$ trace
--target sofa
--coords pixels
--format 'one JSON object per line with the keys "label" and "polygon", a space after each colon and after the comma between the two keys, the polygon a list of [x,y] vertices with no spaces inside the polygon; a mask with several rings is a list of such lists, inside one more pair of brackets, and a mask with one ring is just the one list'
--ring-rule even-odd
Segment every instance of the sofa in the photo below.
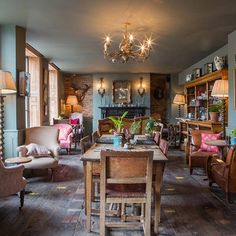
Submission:
{"label": "sofa", "polygon": [[[49,126],[39,126],[41,127],[37,127],[27,128],[25,132],[25,140],[24,144],[18,147],[17,146],[17,151],[19,154],[19,156],[25,157],[30,155],[32,159],[32,161],[28,163],[25,163],[24,165],[26,169],[51,169],[52,173],[52,179],[54,179],[54,171],[58,166],[58,152],[60,148],[58,140],[59,135],[59,131],[57,128]],[[35,144],[40,145],[45,147],[49,150],[50,154],[40,156],[36,156],[28,154],[27,155],[28,151],[27,146],[31,144]]]}

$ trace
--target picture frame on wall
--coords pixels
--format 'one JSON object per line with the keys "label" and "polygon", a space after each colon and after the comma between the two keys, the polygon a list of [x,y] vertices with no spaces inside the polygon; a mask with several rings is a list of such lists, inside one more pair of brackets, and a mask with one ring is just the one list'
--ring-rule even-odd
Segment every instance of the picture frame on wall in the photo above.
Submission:
{"label": "picture frame on wall", "polygon": [[127,104],[131,103],[131,82],[128,80],[117,80],[113,81],[113,103],[118,104]]}

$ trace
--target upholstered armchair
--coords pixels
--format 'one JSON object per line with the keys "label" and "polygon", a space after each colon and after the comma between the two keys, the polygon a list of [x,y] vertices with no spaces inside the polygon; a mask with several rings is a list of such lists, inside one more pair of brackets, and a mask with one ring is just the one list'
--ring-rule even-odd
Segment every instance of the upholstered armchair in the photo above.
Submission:
{"label": "upholstered armchair", "polygon": [[213,156],[211,155],[219,154],[219,151],[217,147],[212,146],[208,146],[205,142],[206,141],[220,139],[221,135],[221,133],[215,134],[214,135],[212,131],[206,130],[192,130],[191,133],[191,140],[190,147],[189,162],[190,174],[194,173],[193,172],[193,168],[203,168],[206,172],[207,161],[208,157]]}
{"label": "upholstered armchair", "polygon": [[71,125],[67,124],[55,124],[54,127],[58,129],[59,129],[59,138],[60,148],[62,149],[66,149],[68,154],[70,153],[71,148],[73,141],[73,129]]}
{"label": "upholstered armchair", "polygon": [[37,127],[27,128],[25,132],[25,141],[24,145],[17,147],[17,150],[19,154],[19,156],[26,157],[27,155],[28,150],[27,149],[27,145],[34,143],[35,144],[44,146],[49,149],[50,154],[42,157],[38,157],[30,155],[32,157],[32,161],[28,163],[25,163],[24,165],[26,169],[51,169],[52,171],[52,177],[54,177],[53,174],[54,170],[58,167],[58,152],[60,148],[59,145],[58,141],[59,131],[57,128],[48,126],[40,126],[42,127]]}
{"label": "upholstered armchair", "polygon": [[21,165],[10,167],[5,167],[3,163],[0,158],[0,197],[4,197],[12,195],[16,193],[20,192],[20,209],[23,207],[24,203],[24,190],[27,182],[26,181],[23,177],[23,173],[24,167],[25,166]]}
{"label": "upholstered armchair", "polygon": [[236,148],[235,146],[230,148],[227,154],[226,161],[222,161],[220,157],[216,155],[212,156],[209,157],[207,163],[207,172],[210,186],[214,183],[215,183],[221,187],[226,193],[226,201],[229,202],[230,200],[230,193],[236,193]]}

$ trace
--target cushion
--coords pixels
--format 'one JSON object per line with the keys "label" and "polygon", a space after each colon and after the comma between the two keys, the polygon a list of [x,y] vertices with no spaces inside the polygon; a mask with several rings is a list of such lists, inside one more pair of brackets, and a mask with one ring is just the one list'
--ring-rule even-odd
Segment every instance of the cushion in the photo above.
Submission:
{"label": "cushion", "polygon": [[200,149],[203,151],[218,153],[219,151],[218,147],[214,146],[207,145],[205,142],[207,141],[216,140],[220,139],[221,135],[220,133],[218,134],[202,133],[201,136],[202,141],[201,144]]}
{"label": "cushion", "polygon": [[79,118],[76,118],[72,119],[71,117],[70,122],[70,124],[75,125],[75,124],[79,124],[80,122]]}
{"label": "cushion", "polygon": [[43,157],[47,156],[50,156],[51,152],[49,150],[46,146],[40,145],[34,143],[30,143],[30,144],[26,146],[27,151],[26,155],[31,156],[38,157],[45,156]]}

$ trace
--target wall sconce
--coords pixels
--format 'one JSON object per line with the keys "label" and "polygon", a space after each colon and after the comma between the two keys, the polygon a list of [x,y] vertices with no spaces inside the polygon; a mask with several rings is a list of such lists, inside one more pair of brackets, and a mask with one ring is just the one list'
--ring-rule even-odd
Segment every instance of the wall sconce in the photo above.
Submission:
{"label": "wall sconce", "polygon": [[143,86],[143,77],[140,77],[140,81],[139,85],[138,92],[140,96],[143,96],[145,92],[145,88]]}
{"label": "wall sconce", "polygon": [[99,96],[100,94],[102,98],[103,97],[105,93],[104,82],[103,83],[103,79],[101,76],[98,90]]}

